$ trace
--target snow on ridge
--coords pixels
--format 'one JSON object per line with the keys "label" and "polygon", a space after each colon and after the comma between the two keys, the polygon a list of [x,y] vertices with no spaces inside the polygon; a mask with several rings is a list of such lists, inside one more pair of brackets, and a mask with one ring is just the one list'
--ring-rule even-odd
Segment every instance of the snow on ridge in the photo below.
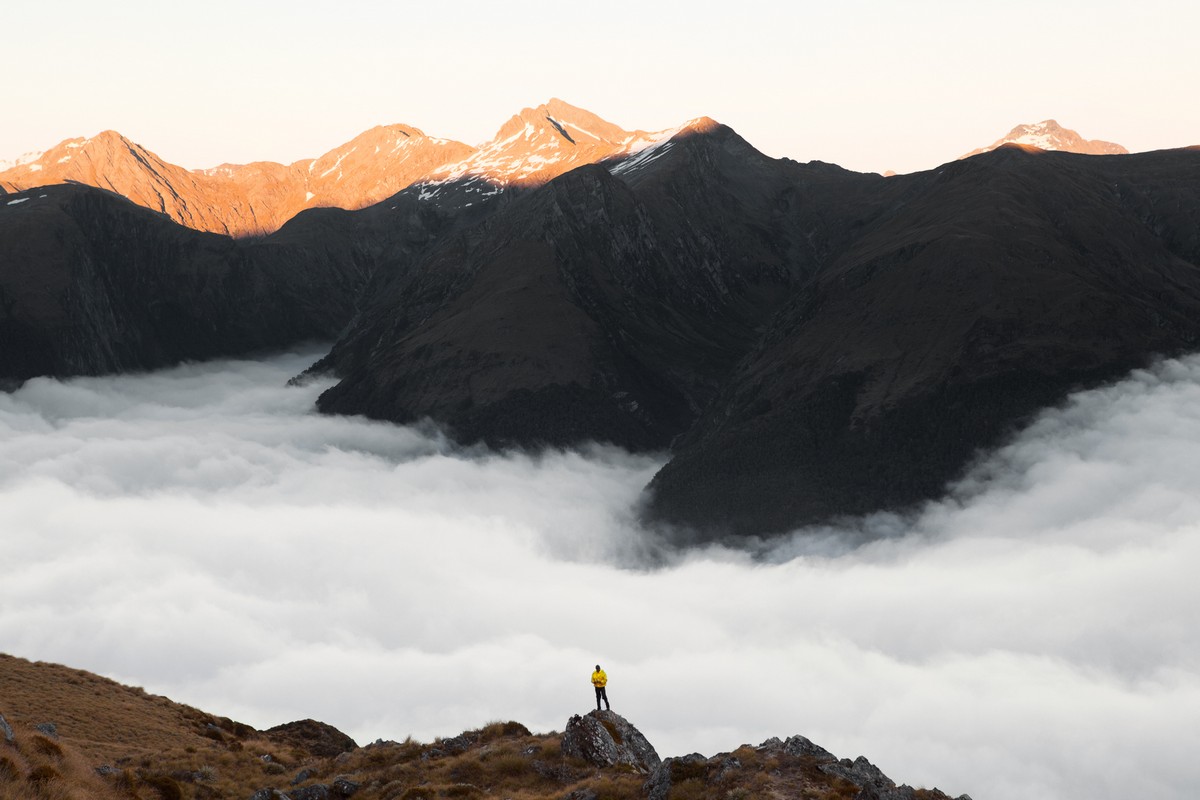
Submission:
{"label": "snow on ridge", "polygon": [[[333,166],[326,170],[317,177],[323,178],[339,168],[341,164],[345,159],[348,156],[357,150],[357,146],[339,156]],[[341,173],[339,172],[338,180],[342,177]]]}
{"label": "snow on ridge", "polygon": [[673,128],[629,138],[623,152],[619,154],[622,160],[609,168],[610,174],[617,175],[625,174],[641,168],[665,154],[674,145],[673,138],[693,124],[694,119]]}
{"label": "snow on ridge", "polygon": [[35,162],[45,154],[45,151],[38,151],[34,152],[28,152],[23,154],[12,160],[0,160],[0,172],[4,171]]}
{"label": "snow on ridge", "polygon": [[586,136],[599,141],[605,141],[604,138],[572,122],[567,121],[563,121],[559,123],[565,127],[570,127]]}
{"label": "snow on ridge", "polygon": [[11,206],[19,204],[27,201],[31,198],[27,197],[21,197],[23,198],[18,198],[7,202],[6,205]]}

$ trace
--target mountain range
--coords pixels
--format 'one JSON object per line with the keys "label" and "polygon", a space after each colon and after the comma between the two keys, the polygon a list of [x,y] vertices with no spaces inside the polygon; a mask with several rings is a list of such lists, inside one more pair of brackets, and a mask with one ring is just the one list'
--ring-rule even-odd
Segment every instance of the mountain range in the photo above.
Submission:
{"label": "mountain range", "polygon": [[401,124],[376,127],[321,156],[285,165],[277,163],[225,164],[209,169],[191,170],[169,163],[113,130],[92,137],[68,139],[43,152],[26,154],[0,171],[0,190],[11,193],[38,186],[77,183],[110,190],[191,228],[239,237],[274,232],[303,209],[321,207],[356,209],[373,204],[417,183],[435,195],[447,184],[460,185],[465,194],[492,193],[511,185],[539,185],[572,168],[641,149],[664,135],[625,131],[584,110],[555,99],[535,108],[525,108],[503,125],[493,139],[477,147],[427,135],[417,128]]}
{"label": "mountain range", "polygon": [[[92,137],[67,139],[43,152],[27,153],[13,161],[0,161],[0,192],[12,193],[39,186],[77,183],[108,189],[193,229],[240,237],[271,233],[304,209],[318,207],[357,209],[376,203],[416,183],[435,196],[443,185],[462,183],[466,195],[498,192],[511,185],[539,185],[575,167],[637,152],[678,131],[627,131],[563,100],[551,99],[548,103],[522,110],[503,125],[492,139],[474,148],[457,141],[429,136],[416,127],[400,124],[376,127],[319,157],[286,165],[277,163],[226,164],[194,171],[168,162],[111,129]],[[1040,123],[1020,126],[987,147],[973,150],[964,159],[1012,142],[1049,150],[1094,154],[1126,153],[1121,145],[1087,140],[1051,119]]]}
{"label": "mountain range", "polygon": [[[0,201],[0,380],[145,369],[190,359],[255,352],[306,338],[333,339],[333,348],[311,371],[338,378],[319,400],[320,410],[404,422],[433,418],[459,440],[508,447],[568,446],[592,439],[669,454],[667,463],[647,488],[645,518],[678,538],[768,534],[936,498],[982,451],[995,446],[1038,410],[1158,357],[1194,350],[1200,338],[1200,151],[1194,148],[1133,155],[1087,156],[1011,144],[921,173],[891,177],[766,157],[725,125],[703,117],[657,135],[625,131],[558,101],[515,115],[493,140],[362,210],[307,208],[271,234],[242,240],[184,228],[113,193],[75,184],[26,189]],[[337,175],[337,157],[317,174]]]}

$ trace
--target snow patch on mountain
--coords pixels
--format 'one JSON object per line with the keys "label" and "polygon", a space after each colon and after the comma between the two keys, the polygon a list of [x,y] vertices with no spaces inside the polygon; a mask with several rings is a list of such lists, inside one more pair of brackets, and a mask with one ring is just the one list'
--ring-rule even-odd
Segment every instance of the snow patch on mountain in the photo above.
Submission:
{"label": "snow patch on mountain", "polygon": [[996,149],[1006,144],[1015,144],[1035,147],[1042,150],[1066,152],[1093,155],[1108,155],[1127,154],[1129,150],[1118,144],[1100,140],[1087,140],[1074,130],[1062,126],[1055,120],[1050,119],[1035,123],[1022,124],[1015,127],[1006,135],[986,147],[973,150],[960,158],[966,158]]}

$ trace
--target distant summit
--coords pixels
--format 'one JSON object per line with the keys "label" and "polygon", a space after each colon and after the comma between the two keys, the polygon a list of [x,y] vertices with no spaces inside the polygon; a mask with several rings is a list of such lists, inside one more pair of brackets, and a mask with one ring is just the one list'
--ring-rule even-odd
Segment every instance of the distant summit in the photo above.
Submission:
{"label": "distant summit", "polygon": [[974,150],[960,157],[967,158],[994,150],[1006,144],[1014,144],[1033,147],[1043,150],[1069,152],[1090,155],[1115,155],[1128,154],[1128,150],[1121,145],[1101,140],[1087,140],[1074,130],[1062,127],[1057,121],[1050,119],[1035,123],[1018,125],[1003,137],[986,147]]}
{"label": "distant summit", "polygon": [[554,98],[535,108],[525,108],[508,120],[490,141],[484,143],[461,160],[441,167],[420,182],[428,187],[426,194],[436,193],[440,185],[453,184],[468,190],[494,193],[512,185],[534,186],[543,184],[572,169],[628,152],[631,147],[649,136],[643,131],[627,131],[585,110]]}

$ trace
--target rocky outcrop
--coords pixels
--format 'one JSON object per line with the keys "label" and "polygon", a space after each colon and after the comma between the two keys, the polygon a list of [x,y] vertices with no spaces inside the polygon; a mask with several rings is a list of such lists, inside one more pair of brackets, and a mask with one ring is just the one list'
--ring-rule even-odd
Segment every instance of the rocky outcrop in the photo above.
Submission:
{"label": "rocky outcrop", "polygon": [[309,719],[287,723],[267,729],[264,734],[273,741],[288,745],[310,753],[315,756],[331,758],[345,752],[357,749],[357,743],[350,737],[331,725]]}
{"label": "rocky outcrop", "polygon": [[[722,797],[750,784],[771,790],[767,795],[791,797],[845,797],[854,800],[950,800],[946,794],[937,789],[916,789],[907,785],[899,786],[862,756],[855,760],[839,759],[803,736],[793,736],[784,741],[773,737],[755,748],[746,745],[731,753],[721,753],[709,759],[697,754],[664,760],[652,773],[643,788],[649,800],[667,800],[673,787],[687,785],[691,790],[690,796]],[[968,795],[960,795],[956,800],[970,800]]]}
{"label": "rocky outcrop", "polygon": [[655,750],[638,729],[621,716],[611,711],[593,711],[584,716],[575,715],[569,719],[562,737],[562,751],[565,756],[580,758],[598,767],[628,766],[639,772],[647,773],[657,768],[661,761]]}

